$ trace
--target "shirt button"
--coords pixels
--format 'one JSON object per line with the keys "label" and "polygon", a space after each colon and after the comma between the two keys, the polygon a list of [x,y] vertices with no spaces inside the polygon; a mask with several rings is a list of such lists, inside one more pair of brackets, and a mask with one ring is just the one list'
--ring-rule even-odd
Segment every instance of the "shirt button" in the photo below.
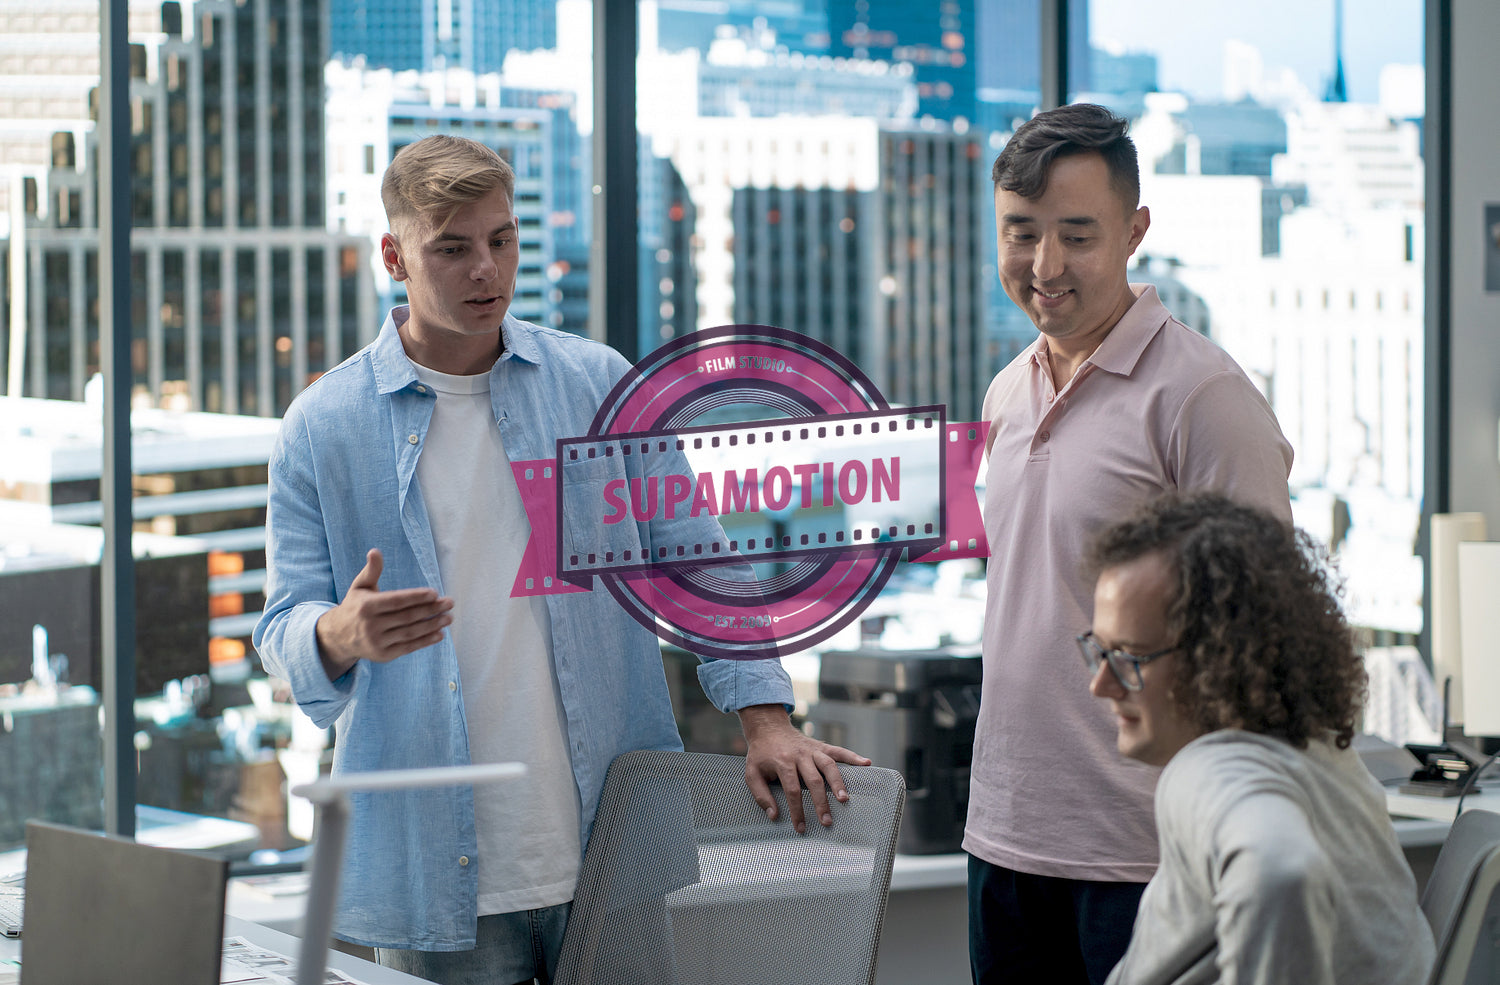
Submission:
{"label": "shirt button", "polygon": [[456,691],[456,682],[451,681],[447,683],[451,691]]}
{"label": "shirt button", "polygon": [[464,867],[469,866],[470,860],[467,856],[460,856],[459,861],[459,866]]}
{"label": "shirt button", "polygon": [[418,444],[419,440],[418,436],[415,434],[411,434],[408,438],[408,443],[414,445]]}
{"label": "shirt button", "polygon": [[1047,401],[1050,403],[1055,400],[1055,395],[1049,394],[1047,397]]}
{"label": "shirt button", "polygon": [[415,389],[420,393],[427,393],[427,388],[423,385],[419,385]]}
{"label": "shirt button", "polygon": [[1050,440],[1050,432],[1045,430],[1040,433],[1039,438],[1041,442],[1045,443]]}

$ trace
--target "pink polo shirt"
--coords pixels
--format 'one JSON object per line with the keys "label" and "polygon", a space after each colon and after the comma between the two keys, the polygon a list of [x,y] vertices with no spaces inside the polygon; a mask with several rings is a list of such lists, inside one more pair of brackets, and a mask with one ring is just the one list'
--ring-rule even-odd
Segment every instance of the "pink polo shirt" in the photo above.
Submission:
{"label": "pink polo shirt", "polygon": [[990,545],[983,647],[983,678],[964,849],[989,862],[1019,871],[1073,879],[1147,882],[1158,862],[1152,798],[1159,770],[1122,757],[1116,749],[1116,728],[1107,703],[1088,693],[1089,676],[1073,639],[1092,622],[1092,586],[1081,573],[1083,553],[1098,530],[1165,490],[1216,491],[1291,521],[1287,482],[1293,455],[1266,401],[1227,353],[1168,314],[1151,286],[1132,285],[1138,299],[1060,393],[1051,384],[1045,335],[996,376],[983,402],[992,437],[983,517]]}

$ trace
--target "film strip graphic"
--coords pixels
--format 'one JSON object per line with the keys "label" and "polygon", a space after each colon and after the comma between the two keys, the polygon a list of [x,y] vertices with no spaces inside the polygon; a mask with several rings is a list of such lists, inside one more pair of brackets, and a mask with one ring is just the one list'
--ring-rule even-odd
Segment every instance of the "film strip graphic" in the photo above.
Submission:
{"label": "film strip graphic", "polygon": [[[617,383],[586,435],[558,439],[554,458],[512,464],[533,531],[512,594],[560,594],[606,588],[635,619],[664,639],[705,656],[750,659],[794,652],[822,641],[860,614],[885,584],[898,561],[984,556],[988,553],[974,488],[988,426],[947,422],[944,407],[891,408],[853,363],[820,342],[783,330],[758,326],[730,326],[690,335],[655,352]],[[699,424],[730,403],[783,415],[725,424]]]}
{"label": "film strip graphic", "polygon": [[[558,494],[562,507],[559,574],[574,583],[579,576],[739,560],[788,559],[875,545],[908,547],[908,557],[923,556],[940,545],[943,530],[942,407],[915,412],[881,412],[809,422],[762,421],[736,426],[560,442]],[[837,528],[797,534],[725,537],[653,544],[644,558],[638,549],[609,550],[609,527],[617,523],[672,521],[757,514],[792,519],[800,510],[842,513]],[[611,478],[603,482],[567,482],[569,465],[617,457],[624,472],[635,463],[639,474]],[[698,463],[716,460],[751,464],[704,467]],[[719,529],[716,524],[687,525],[701,534]]]}

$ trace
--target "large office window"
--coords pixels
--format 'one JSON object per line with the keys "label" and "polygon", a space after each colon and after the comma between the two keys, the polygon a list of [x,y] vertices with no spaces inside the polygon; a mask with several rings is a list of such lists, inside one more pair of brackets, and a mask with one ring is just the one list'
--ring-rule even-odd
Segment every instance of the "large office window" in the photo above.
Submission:
{"label": "large office window", "polygon": [[[774,326],[813,338],[849,358],[893,405],[945,405],[949,421],[977,420],[986,387],[996,371],[1035,336],[1029,322],[1005,300],[997,282],[990,165],[1014,119],[1030,117],[1036,104],[1040,30],[1036,5],[982,3],[972,0],[930,2],[702,3],[661,0],[640,5],[636,114],[639,133],[639,350],[643,355],[692,331],[733,324]],[[844,630],[821,648],[845,649],[871,643],[919,649],[953,643],[976,651],[982,617],[975,586],[983,566],[956,561],[944,571],[945,590],[957,595],[938,618],[932,565],[898,565],[874,616]],[[840,518],[830,514],[724,519],[730,537],[805,538]],[[717,734],[712,713],[695,714],[695,686],[682,687],[684,739],[692,749],[733,750],[732,737]],[[785,410],[751,401],[712,413],[749,419],[778,418]],[[796,577],[789,564],[763,563],[756,570],[764,581]],[[669,650],[668,675],[686,665]]]}
{"label": "large office window", "polygon": [[[1423,483],[1422,0],[1391,0],[1336,29],[1336,1],[1208,10],[1184,0],[1072,0],[1056,57],[1044,58],[1039,0],[775,2],[641,2],[637,70],[638,353],[697,329],[738,322],[782,325],[826,341],[855,360],[894,403],[947,403],[951,419],[975,419],[988,379],[1035,335],[997,285],[989,166],[1011,132],[1041,105],[1045,66],[1066,63],[1070,97],[1103,101],[1131,119],[1153,222],[1133,276],[1157,284],[1170,309],[1230,351],[1265,392],[1298,454],[1292,478],[1297,519],[1340,554],[1353,620],[1378,635],[1404,637],[1420,628],[1420,563],[1413,555]],[[459,133],[491,144],[516,167],[522,250],[515,314],[550,327],[587,332],[594,237],[594,95],[590,0],[476,2],[475,22],[509,24],[504,45],[468,45],[439,4],[330,0],[327,22],[309,1],[248,0],[156,13],[133,57],[135,270],[132,389],[136,403],[138,787],[142,804],[241,819],[261,847],[293,846],[308,830],[288,809],[281,777],[315,771],[327,753],[261,669],[248,637],[264,599],[265,462],[277,418],[300,389],[373,337],[386,307],[404,299],[378,262],[380,175],[397,149],[428,133]],[[11,788],[50,791],[47,804],[6,809],[95,825],[99,783],[97,722],[99,529],[98,416],[91,403],[100,362],[94,205],[63,208],[97,173],[97,147],[77,66],[99,41],[38,11],[14,17],[12,30],[45,35],[58,60],[43,103],[34,80],[0,79],[0,118],[71,120],[66,156],[42,127],[32,167],[0,190],[9,215],[0,352],[22,351],[27,412],[0,416],[0,439],[26,451],[0,460],[0,707],[21,725],[0,735],[0,805],[23,804]],[[78,686],[47,705],[54,680]],[[0,846],[18,838],[0,817]]]}
{"label": "large office window", "polygon": [[[1036,97],[1015,95],[1018,78],[1037,71],[1037,19],[1013,23],[1000,5],[954,0],[932,3],[704,4],[662,0],[641,7],[637,109],[640,134],[640,345],[643,353],[692,330],[733,323],[766,324],[791,329],[835,346],[855,360],[889,399],[906,404],[944,403],[953,419],[973,419],[990,376],[1016,348],[1015,320],[995,306],[994,235],[987,171],[996,149],[989,134],[1030,113]],[[986,48],[985,38],[1008,34],[1010,44]],[[1006,50],[992,62],[982,52]]]}
{"label": "large office window", "polygon": [[[591,52],[588,2],[486,0],[468,24],[469,10],[411,2],[245,0],[241,3],[165,4],[131,20],[131,197],[133,220],[130,351],[134,444],[135,594],[136,764],[141,827],[172,818],[160,809],[225,818],[225,850],[282,849],[309,838],[311,814],[286,798],[285,782],[309,779],[326,763],[328,737],[293,709],[284,685],[267,679],[249,638],[264,604],[267,461],[280,414],[307,384],[375,337],[386,307],[405,299],[379,263],[378,241],[387,228],[378,190],[384,169],[398,149],[424,136],[452,132],[495,148],[516,170],[515,206],[523,249],[513,313],[551,328],[587,331],[592,192],[590,157]],[[0,851],[20,840],[27,816],[98,827],[103,822],[98,711],[101,686],[99,333],[97,216],[70,206],[101,168],[90,93],[76,74],[99,62],[97,24],[39,10],[20,14],[6,27],[43,38],[38,57],[0,63],[0,95],[0,122],[9,133],[37,133],[36,147],[16,146],[7,161],[39,161],[1,183],[6,262],[0,343],[23,362],[23,399],[0,419],[0,685]],[[341,26],[369,24],[363,48]],[[73,119],[57,137],[46,128]]]}
{"label": "large office window", "polygon": [[1089,0],[1072,4],[1073,15],[1087,17],[1090,59],[1071,96],[1104,102],[1130,117],[1141,155],[1143,203],[1151,208],[1152,226],[1137,256],[1139,279],[1154,282],[1176,314],[1223,346],[1262,387],[1297,455],[1291,478],[1296,520],[1335,551],[1341,562],[1351,620],[1383,637],[1410,637],[1421,629],[1422,572],[1415,553],[1423,489],[1423,6],[1420,0],[1394,0],[1345,20],[1335,0],[1254,10],[1226,3],[1212,9],[1170,1]]}
{"label": "large office window", "polygon": [[1143,199],[1154,217],[1131,277],[1155,285],[1170,310],[1230,352],[1262,390],[1297,453],[1291,481],[1296,521],[1334,551],[1351,619],[1372,643],[1411,643],[1422,628],[1422,562],[1417,555],[1424,468],[1423,2],[1392,0],[1344,19],[1337,0],[1252,10],[1226,3],[1211,9],[1177,0],[1070,0],[1060,30],[1041,21],[1057,8],[1037,2],[704,4],[661,0],[641,7],[639,63],[641,351],[693,330],[734,322],[774,324],[831,341],[855,359],[893,401],[944,401],[955,419],[974,413],[989,377],[1036,336],[1032,325],[998,287],[988,171],[1010,134],[1057,88],[1044,73],[1065,72],[1064,99],[1101,102],[1129,119],[1141,155]]}

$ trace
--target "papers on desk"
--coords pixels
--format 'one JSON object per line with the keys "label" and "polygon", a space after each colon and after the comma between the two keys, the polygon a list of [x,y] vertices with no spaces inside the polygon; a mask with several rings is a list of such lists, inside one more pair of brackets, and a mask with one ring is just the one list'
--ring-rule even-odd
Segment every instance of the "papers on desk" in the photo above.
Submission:
{"label": "papers on desk", "polygon": [[[295,985],[297,974],[296,962],[293,958],[253,943],[242,937],[224,938],[221,977],[221,985]],[[353,978],[333,969],[327,969],[323,981],[325,985],[366,985],[361,980]],[[4,980],[0,977],[0,985],[4,985]]]}

